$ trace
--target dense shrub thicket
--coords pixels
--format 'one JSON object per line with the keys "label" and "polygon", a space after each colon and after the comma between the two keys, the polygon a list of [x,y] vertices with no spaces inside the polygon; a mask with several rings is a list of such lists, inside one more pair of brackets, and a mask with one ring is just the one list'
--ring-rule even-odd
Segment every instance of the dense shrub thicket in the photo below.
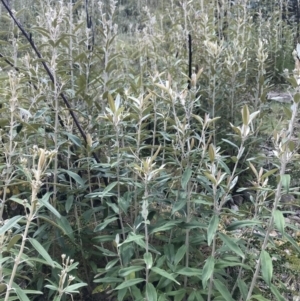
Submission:
{"label": "dense shrub thicket", "polygon": [[[0,274],[0,300],[116,300],[120,301],[207,300],[299,300],[299,221],[298,200],[299,150],[297,110],[300,99],[300,48],[297,44],[299,28],[299,1],[198,0],[168,1],[147,0],[67,1],[1,0],[0,39],[1,90],[0,127],[1,141]],[[290,95],[291,103],[267,99],[270,91],[280,91]]]}

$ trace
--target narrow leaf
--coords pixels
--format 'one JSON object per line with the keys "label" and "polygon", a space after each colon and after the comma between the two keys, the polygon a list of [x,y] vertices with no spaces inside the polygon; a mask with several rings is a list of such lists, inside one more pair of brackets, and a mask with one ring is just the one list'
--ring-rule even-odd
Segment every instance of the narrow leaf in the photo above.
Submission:
{"label": "narrow leaf", "polygon": [[281,176],[281,180],[283,188],[286,190],[286,193],[289,193],[290,182],[291,178],[289,174],[285,174]]}
{"label": "narrow leaf", "polygon": [[65,292],[70,294],[73,293],[79,293],[78,288],[80,288],[88,285],[85,283],[75,283],[77,284],[73,284],[68,286],[64,289]]}
{"label": "narrow leaf", "polygon": [[38,199],[38,202],[42,204],[44,206],[52,213],[58,218],[61,218],[61,216],[59,212],[50,204],[49,199],[52,194],[52,192],[49,192],[45,193],[41,199]]}
{"label": "narrow leaf", "polygon": [[202,273],[202,285],[204,289],[206,288],[208,280],[209,280],[214,271],[214,259],[211,255],[210,257],[208,257],[204,265]]}
{"label": "narrow leaf", "polygon": [[240,148],[235,144],[229,140],[225,139],[222,139],[223,141],[238,149]]}
{"label": "narrow leaf", "polygon": [[222,233],[218,233],[219,236],[225,245],[232,251],[243,258],[245,258],[245,256],[244,254],[237,244],[228,236]]}
{"label": "narrow leaf", "polygon": [[80,139],[76,136],[67,132],[64,132],[73,143],[75,145],[79,147],[82,147],[82,143]]}
{"label": "narrow leaf", "polygon": [[24,216],[15,216],[14,217],[8,220],[6,220],[4,225],[2,227],[1,225],[0,231],[0,235],[4,234],[7,231],[14,227],[23,217]]}
{"label": "narrow leaf", "polygon": [[107,97],[109,106],[112,112],[115,113],[116,111],[115,103],[113,99],[113,98],[110,93],[107,93]]}
{"label": "narrow leaf", "polygon": [[297,242],[293,239],[294,238],[285,232],[284,236],[291,244],[297,251],[298,252],[300,253],[300,247],[299,247]]}
{"label": "narrow leaf", "polygon": [[115,290],[118,290],[130,287],[137,284],[142,282],[145,281],[144,279],[140,278],[134,278],[136,279],[132,279],[125,281],[116,287]]}
{"label": "narrow leaf", "polygon": [[261,295],[253,295],[252,297],[251,295],[251,300],[266,301],[270,301],[270,299],[267,299]]}
{"label": "narrow leaf", "polygon": [[201,270],[197,268],[191,268],[187,267],[183,268],[175,272],[181,275],[190,276],[195,276],[199,278],[202,277],[202,272]]}
{"label": "narrow leaf", "polygon": [[261,268],[262,276],[265,282],[266,282],[270,287],[273,274],[273,269],[272,260],[269,254],[269,253],[262,249],[260,257],[261,261]]}
{"label": "narrow leaf", "polygon": [[271,170],[270,170],[264,174],[263,174],[261,178],[264,179],[268,177],[278,171],[278,168],[276,168]]}
{"label": "narrow leaf", "polygon": [[227,288],[220,280],[216,279],[214,279],[214,284],[216,288],[221,294],[226,301],[234,301],[234,299],[232,298],[230,293]]}
{"label": "narrow leaf", "polygon": [[30,300],[24,292],[23,289],[22,289],[19,287],[14,287],[14,291],[15,291],[19,298],[19,300],[26,301],[30,301]]}
{"label": "narrow leaf", "polygon": [[285,224],[285,220],[283,215],[281,211],[280,210],[276,210],[274,214],[274,221],[277,228],[281,233],[282,234],[284,234]]}
{"label": "narrow leaf", "polygon": [[131,266],[129,267],[123,268],[119,270],[119,276],[124,277],[128,276],[129,275],[134,272],[140,271],[145,269],[144,266]]}
{"label": "narrow leaf", "polygon": [[271,285],[270,287],[272,292],[278,301],[284,301],[286,300],[282,295],[277,289],[275,285],[271,284]]}
{"label": "narrow leaf", "polygon": [[191,168],[187,167],[184,172],[182,176],[181,183],[181,185],[182,189],[186,190],[187,186],[187,184],[189,181],[191,177],[192,173],[192,172]]}
{"label": "narrow leaf", "polygon": [[28,238],[28,239],[32,245],[41,256],[45,259],[47,263],[53,267],[55,266],[55,263],[50,256],[43,246],[35,239],[33,238]]}
{"label": "narrow leaf", "polygon": [[108,219],[107,219],[103,222],[95,227],[94,232],[100,231],[106,228],[108,224],[109,225],[112,222],[118,219],[116,218],[118,217],[113,217]]}
{"label": "narrow leaf", "polygon": [[161,269],[157,267],[152,267],[152,269],[151,270],[156,273],[168,279],[173,281],[179,285],[181,284],[169,273],[164,270]]}
{"label": "narrow leaf", "polygon": [[115,258],[117,259],[114,259],[108,262],[105,267],[105,270],[108,270],[112,268],[119,260],[119,258]]}
{"label": "narrow leaf", "polygon": [[242,221],[235,221],[230,224],[226,229],[226,231],[231,231],[245,227],[249,227],[256,226],[262,223],[261,221],[257,220],[246,220]]}
{"label": "narrow leaf", "polygon": [[84,182],[80,176],[76,173],[72,172],[73,171],[63,169],[62,171],[67,173],[70,177],[74,179],[79,186],[82,187],[84,186]]}
{"label": "narrow leaf", "polygon": [[149,301],[157,301],[157,293],[155,288],[152,283],[147,283],[146,286],[146,300]]}
{"label": "narrow leaf", "polygon": [[147,269],[151,269],[151,268],[153,264],[153,260],[152,255],[149,251],[148,253],[145,253],[144,256],[144,260],[147,267]]}
{"label": "narrow leaf", "polygon": [[249,125],[249,121],[251,120],[249,120],[250,116],[249,118],[250,115],[249,110],[247,105],[244,105],[242,109],[242,117],[243,123],[246,127],[247,126]]}
{"label": "narrow leaf", "polygon": [[174,265],[177,266],[182,259],[186,253],[186,245],[183,245],[177,250],[174,261]]}
{"label": "narrow leaf", "polygon": [[213,239],[215,235],[218,228],[219,223],[219,219],[217,215],[213,215],[208,226],[207,231],[207,238],[208,246],[210,246]]}
{"label": "narrow leaf", "polygon": [[10,239],[9,245],[8,243],[7,247],[7,251],[9,251],[11,247],[12,248],[22,237],[22,235],[18,234],[14,236]]}
{"label": "narrow leaf", "polygon": [[238,278],[237,281],[238,286],[240,291],[243,298],[243,300],[246,300],[247,299],[248,289],[247,285],[246,284],[242,279]]}
{"label": "narrow leaf", "polygon": [[150,235],[151,234],[158,232],[167,231],[174,228],[178,223],[179,222],[173,221],[169,221],[164,224],[157,227],[155,227],[150,231]]}

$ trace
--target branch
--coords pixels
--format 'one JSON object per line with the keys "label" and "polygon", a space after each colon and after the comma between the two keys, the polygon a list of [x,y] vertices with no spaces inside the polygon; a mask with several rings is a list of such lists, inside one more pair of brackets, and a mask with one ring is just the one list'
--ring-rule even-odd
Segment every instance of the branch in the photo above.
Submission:
{"label": "branch", "polygon": [[[31,35],[30,35],[26,32],[22,26],[15,17],[5,0],[1,0],[2,3],[15,23],[18,27],[19,29],[28,41],[36,54],[41,60],[41,62],[52,82],[54,85],[54,78],[52,73],[48,66],[44,60],[41,54],[36,47]],[[79,122],[77,117],[73,111],[71,106],[69,102],[63,92],[61,92],[60,95],[68,109],[81,135],[85,142],[86,144],[87,142],[87,137]],[[125,235],[123,226],[122,224],[121,215],[120,213],[116,215],[117,218],[118,228],[122,230],[122,235],[123,239],[125,239]],[[97,163],[101,163],[99,158],[98,157],[95,152],[92,152],[92,154]],[[107,177],[102,177],[104,182],[105,186],[108,186],[109,183]],[[113,203],[117,204],[117,200],[113,197],[110,198]],[[14,66],[7,60],[6,62],[12,66]],[[16,68],[18,67],[13,67]]]}
{"label": "branch", "polygon": [[[38,57],[41,61],[42,64],[44,68],[51,80],[54,85],[54,78],[52,73],[48,66],[44,60],[41,54],[35,45],[31,35],[28,34],[24,29],[20,23],[15,17],[5,0],[1,0],[2,3],[17,26],[27,40]],[[73,110],[69,102],[63,92],[61,92],[60,95],[68,109],[81,135],[85,142],[86,144],[87,140],[87,137],[79,122],[77,117],[73,111]],[[92,153],[97,163],[101,163],[97,155],[94,152]],[[107,178],[103,178],[106,186],[108,185],[108,181]],[[8,62],[10,61],[5,61]]]}

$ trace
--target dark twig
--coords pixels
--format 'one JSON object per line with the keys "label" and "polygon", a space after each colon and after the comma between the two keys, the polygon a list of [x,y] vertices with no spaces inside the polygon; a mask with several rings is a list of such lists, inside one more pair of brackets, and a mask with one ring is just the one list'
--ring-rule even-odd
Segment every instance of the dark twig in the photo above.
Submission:
{"label": "dark twig", "polygon": [[[2,3],[15,23],[18,27],[19,29],[28,41],[36,54],[41,60],[41,62],[52,82],[54,85],[54,77],[51,71],[46,63],[43,58],[41,54],[38,50],[33,40],[32,35],[27,33],[22,26],[15,17],[5,0],[1,0]],[[63,92],[61,92],[60,95],[68,109],[81,135],[85,142],[86,144],[87,142],[87,137],[79,122],[77,117],[73,111],[73,110],[69,102]],[[120,218],[120,217],[117,213],[117,220],[119,229],[123,231],[122,237],[125,239],[124,235],[124,231],[122,225]],[[93,152],[92,153],[92,154],[95,159],[97,163],[101,163],[100,160],[97,155]],[[102,176],[105,186],[108,186],[109,183],[107,178]],[[111,197],[111,201],[115,203],[116,204],[117,202],[115,198]],[[10,62],[9,64],[13,66]]]}
{"label": "dark twig", "polygon": [[191,84],[192,70],[192,39],[191,34],[188,34],[188,60],[189,58],[188,65],[189,63],[188,68],[189,68],[188,72],[190,73],[188,73],[189,77],[188,84],[188,90],[192,89],[191,88]]}
{"label": "dark twig", "polygon": [[[30,44],[32,48],[36,54],[41,60],[41,62],[52,82],[54,85],[54,77],[51,71],[45,61],[44,61],[42,56],[35,45],[35,44],[31,35],[27,33],[19,22],[15,17],[5,0],[1,0],[1,1],[11,17],[19,29],[25,37]],[[80,133],[86,144],[87,140],[87,137],[79,122],[77,117],[73,111],[73,110],[69,102],[63,92],[61,92],[60,95],[68,109]],[[100,161],[98,157],[94,152],[93,155],[98,164]]]}

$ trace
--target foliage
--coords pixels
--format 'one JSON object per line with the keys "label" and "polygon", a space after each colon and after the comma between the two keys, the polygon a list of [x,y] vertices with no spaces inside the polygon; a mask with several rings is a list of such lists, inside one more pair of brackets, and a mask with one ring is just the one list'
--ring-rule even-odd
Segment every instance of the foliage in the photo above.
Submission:
{"label": "foliage", "polygon": [[[299,226],[296,176],[299,169],[297,161],[298,140],[295,134],[299,98],[299,66],[290,72],[298,58],[292,55],[298,25],[288,9],[289,1],[274,2],[232,1],[130,1],[16,1],[12,3],[2,0],[0,24],[8,31],[1,31],[1,96],[1,177],[0,280],[0,300],[131,300],[287,300],[289,291],[297,295],[297,271],[299,267]],[[267,94],[273,87],[287,81],[292,98],[292,107],[267,102]],[[192,73],[189,79],[188,34],[192,39]]]}

